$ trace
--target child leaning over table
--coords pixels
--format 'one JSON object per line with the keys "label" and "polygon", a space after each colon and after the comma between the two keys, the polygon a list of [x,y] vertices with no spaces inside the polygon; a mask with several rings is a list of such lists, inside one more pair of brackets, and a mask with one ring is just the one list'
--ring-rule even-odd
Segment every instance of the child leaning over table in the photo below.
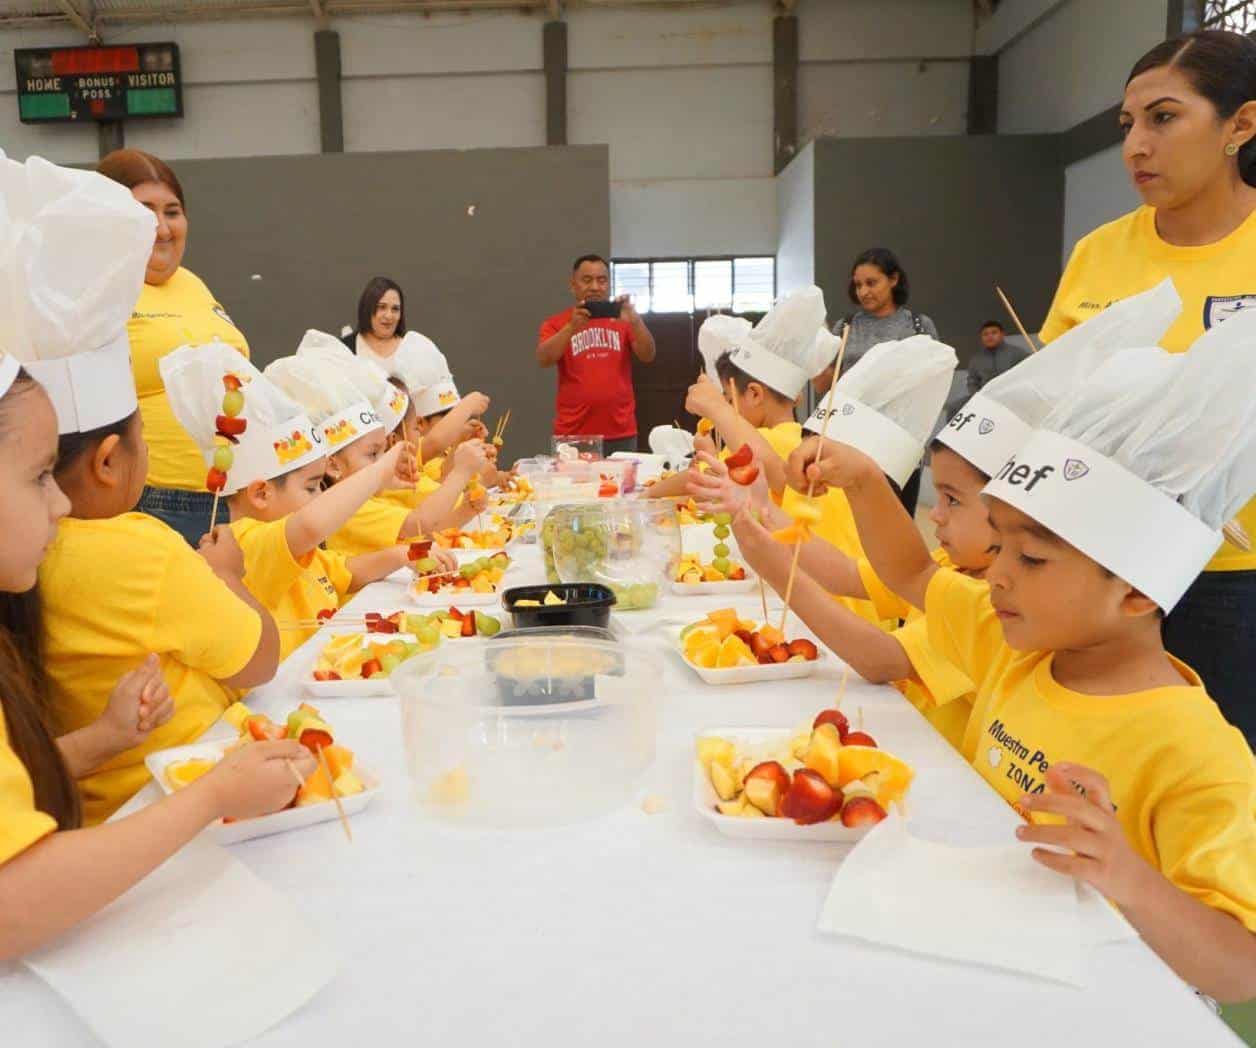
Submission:
{"label": "child leaning over table", "polygon": [[284,658],[317,631],[314,623],[321,613],[334,613],[346,596],[405,565],[407,548],[398,545],[377,553],[347,558],[321,548],[321,542],[343,524],[374,491],[397,478],[410,478],[408,448],[400,446],[365,471],[352,483],[321,491],[327,430],[344,421],[344,416],[328,417],[317,428],[288,397],[228,346],[214,344],[177,350],[161,360],[163,379],[177,417],[212,463],[216,449],[213,443],[216,412],[221,410],[225,376],[240,384],[247,427],[238,437],[222,487],[229,524],[220,526],[200,544],[204,552],[221,543],[237,543],[243,552],[244,584],[275,618],[280,628],[280,658]]}
{"label": "child leaning over table", "polygon": [[1256,761],[1238,730],[1226,723],[1194,671],[1164,651],[1160,623],[1221,542],[1219,528],[1256,489],[1256,315],[1239,314],[1207,332],[1187,354],[1175,357],[1156,349],[1121,351],[1083,389],[1060,404],[985,489],[999,548],[984,585],[937,566],[874,466],[858,450],[831,442],[809,440],[790,459],[791,484],[805,484],[812,477],[847,491],[873,566],[889,586],[927,614],[930,643],[973,679],[977,692],[962,751],[979,773],[1030,821],[1016,831],[1043,866],[1093,884],[1119,907],[1149,945],[1188,983],[1225,1002],[1256,997]]}
{"label": "child leaning over table", "polygon": [[[1055,404],[1087,380],[1118,345],[1154,345],[1180,313],[1181,302],[1169,280],[1154,289],[1126,299],[1074,329],[1016,369],[994,379],[962,407],[930,445],[933,480],[939,500],[930,513],[940,547],[932,555],[937,564],[980,581],[995,557],[995,541],[981,490]],[[930,643],[924,614],[884,586],[866,558],[853,559],[832,545],[816,543],[808,564],[824,584],[805,570],[796,571],[790,606],[824,643],[864,678],[875,683],[893,682],[951,745],[961,750],[973,700],[973,684],[951,661],[939,656]],[[719,505],[735,514],[733,531],[749,564],[778,592],[785,593],[792,562],[792,547],[774,540],[758,516],[770,510],[760,484],[740,488],[715,469],[692,480],[691,488],[702,507]],[[860,425],[861,413],[835,417],[828,433],[866,453],[885,471],[885,446],[880,437],[890,420],[881,418],[872,425]],[[906,620],[906,625],[888,633],[867,624],[830,599],[829,592],[871,600],[881,619]]]}

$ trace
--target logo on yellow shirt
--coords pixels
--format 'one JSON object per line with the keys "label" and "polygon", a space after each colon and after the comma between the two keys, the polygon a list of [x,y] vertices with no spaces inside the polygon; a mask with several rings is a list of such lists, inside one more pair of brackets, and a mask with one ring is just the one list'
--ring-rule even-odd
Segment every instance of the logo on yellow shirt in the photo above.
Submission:
{"label": "logo on yellow shirt", "polygon": [[298,430],[294,430],[288,439],[273,442],[273,448],[280,464],[285,465],[298,459],[314,449],[307,435]]}
{"label": "logo on yellow shirt", "polygon": [[234,323],[223,307],[219,303],[214,303],[211,307],[211,311],[226,323],[234,327]]}
{"label": "logo on yellow shirt", "polygon": [[1205,329],[1209,329],[1245,309],[1256,308],[1256,294],[1244,294],[1228,296],[1208,296],[1205,300],[1204,306],[1203,323]]}

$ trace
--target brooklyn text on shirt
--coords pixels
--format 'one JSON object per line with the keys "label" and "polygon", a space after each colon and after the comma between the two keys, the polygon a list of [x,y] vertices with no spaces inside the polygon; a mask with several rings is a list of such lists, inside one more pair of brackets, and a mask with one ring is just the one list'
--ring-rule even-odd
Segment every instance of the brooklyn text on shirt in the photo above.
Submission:
{"label": "brooklyn text on shirt", "polygon": [[571,351],[573,356],[577,356],[587,351],[597,349],[615,352],[622,352],[621,332],[618,328],[598,327],[588,327],[572,336],[571,341]]}

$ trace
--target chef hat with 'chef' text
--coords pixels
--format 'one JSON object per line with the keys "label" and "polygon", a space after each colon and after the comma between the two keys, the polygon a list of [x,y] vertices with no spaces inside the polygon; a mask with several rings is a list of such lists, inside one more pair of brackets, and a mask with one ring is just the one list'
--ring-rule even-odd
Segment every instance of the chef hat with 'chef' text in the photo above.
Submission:
{"label": "chef hat with 'chef' text", "polygon": [[1066,332],[1046,347],[991,380],[963,406],[935,438],[952,449],[989,477],[994,475],[1062,398],[1098,370],[1118,348],[1156,345],[1180,314],[1182,304],[1170,278],[1151,289],[1113,304],[1094,317]]}
{"label": "chef hat with 'chef' text", "polygon": [[263,376],[294,401],[306,414],[321,434],[325,453],[330,455],[342,451],[366,435],[381,428],[381,423],[372,406],[346,376],[337,370],[299,354],[277,359],[264,369]]}
{"label": "chef hat with 'chef' text", "polygon": [[[295,402],[230,345],[217,341],[205,345],[181,347],[159,360],[160,372],[174,415],[200,449],[207,465],[213,466],[217,448],[230,446],[234,462],[227,471],[223,492],[231,495],[257,480],[271,480],[311,464],[326,455],[322,433]],[[243,429],[228,438],[218,434],[227,428],[240,429],[240,422],[224,418],[224,392],[237,387],[243,398],[243,408],[234,419],[243,421]]]}
{"label": "chef hat with 'chef' text", "polygon": [[1080,390],[1062,399],[1032,435],[999,470],[983,491],[1017,508],[1170,612],[1222,543],[1221,528],[1256,491],[1256,310],[1239,312],[1205,332],[1185,354],[1169,354],[1158,348],[1131,348],[1116,353]]}
{"label": "chef hat with 'chef' text", "polygon": [[56,410],[59,433],[84,433],[121,421],[138,408],[126,327],[144,284],[145,269],[155,241],[155,219],[150,211],[135,201],[128,189],[99,174],[60,167],[35,156],[20,164],[0,154],[0,342],[46,390]]}
{"label": "chef hat with 'chef' text", "polygon": [[868,455],[900,487],[905,484],[922,459],[923,450],[947,396],[958,360],[953,349],[924,334],[886,342],[873,346],[841,376],[804,425],[804,429],[853,446]]}
{"label": "chef hat with 'chef' text", "polygon": [[306,332],[297,351],[297,357],[308,361],[350,383],[370,405],[387,435],[391,433],[402,423],[409,404],[409,395],[391,383],[378,365],[351,352],[340,340],[329,334],[311,329]]}
{"label": "chef hat with 'chef' text", "polygon": [[431,340],[412,330],[405,335],[391,359],[391,373],[402,379],[414,404],[416,415],[422,418],[448,411],[456,405],[460,398],[445,356]]}

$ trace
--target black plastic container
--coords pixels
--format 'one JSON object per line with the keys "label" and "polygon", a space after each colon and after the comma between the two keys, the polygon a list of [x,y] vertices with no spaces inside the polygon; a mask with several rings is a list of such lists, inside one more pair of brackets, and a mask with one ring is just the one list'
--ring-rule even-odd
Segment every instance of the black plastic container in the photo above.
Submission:
{"label": "black plastic container", "polygon": [[[516,587],[506,590],[503,596],[503,607],[512,617],[515,630],[557,626],[590,626],[604,629],[608,628],[610,608],[616,603],[616,596],[607,586],[594,583],[559,584]],[[565,604],[515,607],[518,600],[543,601],[546,595],[551,592],[564,600]]]}
{"label": "black plastic container", "polygon": [[[617,644],[613,633],[604,628],[575,625],[506,630],[489,639],[485,647],[485,664],[495,676],[500,697],[506,706],[540,706],[593,700],[596,696],[596,675],[622,676],[626,672],[622,651],[606,652],[606,644]],[[550,658],[524,676],[513,670],[501,656],[510,649],[517,651],[509,642],[526,639],[539,651],[548,651]],[[585,662],[579,669],[565,668],[562,663]]]}

